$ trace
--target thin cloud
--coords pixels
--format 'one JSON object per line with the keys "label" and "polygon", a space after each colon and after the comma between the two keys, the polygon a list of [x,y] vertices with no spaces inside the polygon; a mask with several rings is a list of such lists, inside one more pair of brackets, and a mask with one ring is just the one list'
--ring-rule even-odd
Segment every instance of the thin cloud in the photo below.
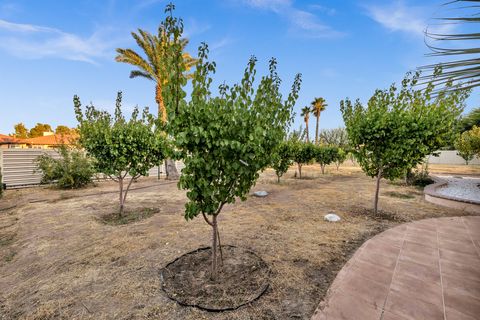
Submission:
{"label": "thin cloud", "polygon": [[398,0],[388,4],[378,5],[371,5],[365,6],[368,16],[388,30],[395,32],[402,32],[417,36],[423,36],[428,25],[430,32],[434,32],[443,33],[452,31],[454,25],[448,24],[432,24],[431,21],[432,12],[431,7],[411,6],[406,5],[404,1]]}
{"label": "thin cloud", "polygon": [[337,13],[336,10],[337,9],[327,7],[322,5],[317,4],[313,4],[308,7],[312,10],[313,10],[321,12],[331,16],[335,15]]}
{"label": "thin cloud", "polygon": [[0,49],[16,57],[31,59],[37,59],[51,57],[86,62],[96,64],[98,58],[102,58],[109,57],[112,53],[112,48],[116,42],[106,30],[98,30],[88,37],[83,37],[54,28],[29,24],[25,24],[15,23],[0,19]]}
{"label": "thin cloud", "polygon": [[218,41],[212,43],[209,47],[211,51],[218,51],[223,48],[228,46],[233,43],[234,43],[234,40],[228,36],[223,38]]}
{"label": "thin cloud", "polygon": [[292,32],[298,35],[314,38],[328,38],[342,36],[344,34],[321,22],[313,13],[296,8],[292,0],[244,0],[245,4],[251,7],[271,11],[288,20],[290,24]]}

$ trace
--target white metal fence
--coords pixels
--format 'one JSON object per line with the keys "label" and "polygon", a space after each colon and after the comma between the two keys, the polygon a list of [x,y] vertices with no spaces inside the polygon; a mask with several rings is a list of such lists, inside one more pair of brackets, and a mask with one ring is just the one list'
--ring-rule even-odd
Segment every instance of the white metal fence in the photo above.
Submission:
{"label": "white metal fence", "polygon": [[[43,175],[38,171],[34,160],[39,156],[46,153],[55,158],[59,158],[59,154],[55,150],[41,149],[0,149],[0,164],[2,176],[2,182],[6,184],[8,188],[14,188],[23,186],[36,185],[40,184]],[[164,164],[160,166],[151,168],[149,171],[149,176],[161,178],[165,177],[165,169]],[[182,162],[177,161],[176,164],[177,169],[180,173],[184,166]]]}

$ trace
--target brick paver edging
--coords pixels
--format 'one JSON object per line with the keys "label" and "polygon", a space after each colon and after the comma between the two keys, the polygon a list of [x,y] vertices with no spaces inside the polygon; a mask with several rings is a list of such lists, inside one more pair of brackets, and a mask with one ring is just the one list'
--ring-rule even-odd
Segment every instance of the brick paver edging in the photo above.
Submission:
{"label": "brick paver edging", "polygon": [[469,320],[480,319],[480,216],[460,217],[428,219],[404,224],[388,230],[365,242],[341,270],[331,286],[324,301],[319,306],[311,320],[444,320]]}

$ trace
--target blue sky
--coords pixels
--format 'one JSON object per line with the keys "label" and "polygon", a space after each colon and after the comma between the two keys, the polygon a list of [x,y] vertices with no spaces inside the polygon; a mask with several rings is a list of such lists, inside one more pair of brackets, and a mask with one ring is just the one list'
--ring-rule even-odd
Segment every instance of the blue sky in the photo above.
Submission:
{"label": "blue sky", "polygon": [[[449,30],[450,26],[435,26],[433,18],[444,10],[439,6],[445,1],[371,0],[360,1],[310,0],[183,0],[175,2],[177,14],[184,19],[186,36],[191,40],[188,49],[194,55],[201,41],[207,42],[211,49],[211,58],[217,62],[216,83],[239,81],[250,55],[257,55],[259,72],[264,74],[270,57],[276,57],[286,95],[297,71],[303,74],[303,83],[296,109],[297,113],[317,95],[327,99],[328,107],[321,117],[320,128],[331,128],[343,125],[338,102],[345,97],[366,101],[376,88],[386,88],[393,82],[400,82],[406,72],[419,66],[436,62],[438,58],[424,57],[429,52],[424,43],[423,31],[428,24],[434,29]],[[117,90],[123,90],[125,109],[131,109],[134,105],[155,107],[153,82],[129,78],[130,66],[114,62],[115,47],[136,47],[129,33],[137,28],[155,31],[163,16],[166,0],[41,0],[0,0],[0,133],[12,133],[14,123],[23,122],[30,128],[37,122],[75,126],[72,98],[77,93],[84,103],[93,102],[95,106],[112,110]],[[480,105],[477,90],[469,100],[467,110]],[[303,122],[297,114],[295,128]]]}

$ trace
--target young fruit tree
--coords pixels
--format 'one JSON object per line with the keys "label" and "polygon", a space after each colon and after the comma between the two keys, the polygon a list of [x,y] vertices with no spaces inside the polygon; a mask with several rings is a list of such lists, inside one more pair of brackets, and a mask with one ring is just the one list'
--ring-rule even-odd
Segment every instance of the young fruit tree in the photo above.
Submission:
{"label": "young fruit tree", "polygon": [[[76,117],[79,123],[79,143],[93,159],[96,172],[103,173],[119,184],[119,216],[122,216],[127,195],[133,181],[141,176],[146,176],[150,168],[160,164],[165,157],[168,149],[168,142],[165,134],[161,132],[155,124],[154,118],[149,113],[146,107],[140,117],[138,108],[135,108],[129,120],[123,116],[121,109],[122,93],[118,91],[114,117],[105,111],[99,110],[92,105],[86,107],[85,113],[83,113],[79,96],[74,96],[74,105]],[[129,183],[125,185],[128,176],[130,176]]]}
{"label": "young fruit tree", "polygon": [[401,177],[406,172],[424,161],[425,157],[449,142],[455,133],[455,124],[464,107],[464,101],[468,96],[468,92],[460,90],[455,91],[447,90],[453,86],[447,82],[446,91],[435,91],[435,87],[431,82],[423,90],[417,86],[418,79],[421,74],[417,73],[413,75],[407,74],[398,90],[394,84],[387,90],[377,90],[368,102],[367,106],[363,106],[358,100],[353,103],[348,99],[341,101],[341,110],[353,153],[363,170],[369,177],[376,177],[376,188],[374,200],[374,212],[377,213],[380,182],[382,178],[393,179]]}
{"label": "young fruit tree", "polygon": [[336,160],[338,156],[339,148],[330,146],[317,145],[316,147],[315,145],[315,159],[318,164],[320,164],[322,174],[325,174],[325,169],[326,165],[328,165],[336,161]]}
{"label": "young fruit tree", "polygon": [[339,170],[339,166],[343,163],[344,163],[347,158],[348,153],[342,148],[338,148],[337,151],[335,159],[335,163],[337,171]]}
{"label": "young fruit tree", "polygon": [[213,96],[210,87],[212,80],[210,74],[215,72],[215,63],[207,61],[209,48],[203,43],[199,49],[199,59],[192,83],[191,102],[179,104],[177,113],[169,124],[170,130],[175,137],[175,146],[180,152],[185,164],[179,183],[180,188],[188,190],[185,217],[187,221],[201,215],[212,228],[212,256],[211,279],[215,280],[217,276],[217,247],[221,248],[218,227],[218,217],[225,204],[232,203],[238,198],[245,200],[249,191],[259,177],[259,173],[271,164],[271,156],[285,137],[286,131],[292,119],[292,109],[298,96],[300,85],[300,75],[296,76],[290,93],[284,101],[280,92],[280,79],[277,74],[275,59],[270,60],[269,74],[263,77],[255,89],[254,84],[256,69],[256,59],[252,57],[247,65],[242,81],[232,86],[223,85],[219,86],[219,96]]}
{"label": "young fruit tree", "polygon": [[470,130],[463,132],[457,139],[455,143],[455,147],[457,151],[457,155],[458,155],[464,159],[467,165],[468,165],[471,160],[473,160],[476,155],[480,157],[480,127],[473,126]]}
{"label": "young fruit tree", "polygon": [[306,143],[299,141],[295,142],[292,142],[292,157],[293,161],[297,163],[299,176],[300,180],[302,177],[302,166],[310,162],[315,159],[315,154],[316,150],[313,143]]}
{"label": "young fruit tree", "polygon": [[291,143],[287,141],[283,141],[278,147],[276,151],[272,156],[272,167],[275,171],[277,178],[277,182],[280,183],[280,178],[286,173],[293,162],[292,157],[292,147]]}

